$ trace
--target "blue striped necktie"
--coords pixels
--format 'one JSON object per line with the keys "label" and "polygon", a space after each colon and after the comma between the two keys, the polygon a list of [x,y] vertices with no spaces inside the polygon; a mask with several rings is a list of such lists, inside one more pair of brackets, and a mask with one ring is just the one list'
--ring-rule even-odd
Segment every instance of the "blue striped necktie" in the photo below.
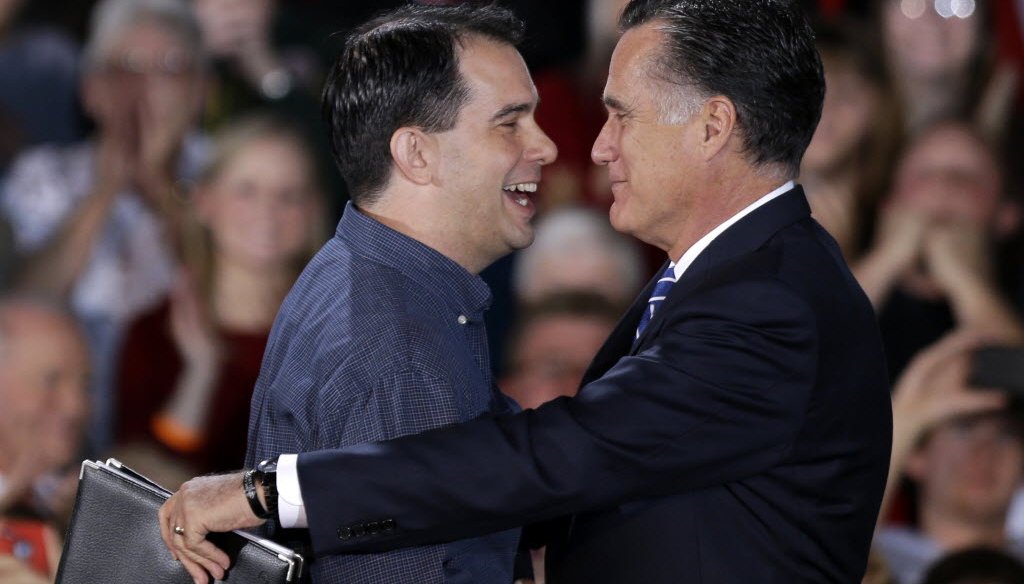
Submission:
{"label": "blue striped necktie", "polygon": [[676,278],[674,270],[675,264],[671,261],[668,267],[664,272],[656,284],[648,301],[648,305],[642,316],[636,331],[636,338],[638,339],[650,321],[657,309],[665,299],[671,288],[676,282]]}

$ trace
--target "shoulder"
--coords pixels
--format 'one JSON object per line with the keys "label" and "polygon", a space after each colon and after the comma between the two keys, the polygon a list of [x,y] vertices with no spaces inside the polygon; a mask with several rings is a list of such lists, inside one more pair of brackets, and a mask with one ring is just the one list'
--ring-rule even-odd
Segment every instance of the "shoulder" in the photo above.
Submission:
{"label": "shoulder", "polygon": [[335,237],[317,255],[302,274],[283,304],[272,333],[270,352],[277,343],[302,347],[305,353],[315,357],[326,370],[344,368],[370,371],[393,367],[394,362],[407,362],[424,350],[445,351],[445,336],[440,331],[442,306],[429,289],[392,267],[368,260],[348,249]]}

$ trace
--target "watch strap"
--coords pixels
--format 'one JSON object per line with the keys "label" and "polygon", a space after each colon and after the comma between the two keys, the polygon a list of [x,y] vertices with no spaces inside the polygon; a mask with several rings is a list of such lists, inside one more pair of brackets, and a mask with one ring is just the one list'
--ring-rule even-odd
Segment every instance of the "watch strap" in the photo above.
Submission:
{"label": "watch strap", "polygon": [[243,475],[243,487],[247,501],[252,511],[258,518],[267,519],[273,515],[265,510],[259,501],[254,478],[257,469],[252,469],[247,471]]}

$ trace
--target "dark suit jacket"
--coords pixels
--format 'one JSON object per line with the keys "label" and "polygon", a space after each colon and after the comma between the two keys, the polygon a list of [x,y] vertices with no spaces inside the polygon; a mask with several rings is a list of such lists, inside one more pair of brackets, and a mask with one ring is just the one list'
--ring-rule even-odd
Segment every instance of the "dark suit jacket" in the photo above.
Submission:
{"label": "dark suit jacket", "polygon": [[891,439],[891,409],[882,349],[872,308],[849,272],[835,243],[813,219],[798,187],[752,212],[714,240],[673,288],[639,341],[632,337],[653,282],[643,292],[596,357],[579,395],[513,416],[481,418],[458,426],[385,443],[300,455],[298,471],[317,553],[367,552],[457,538],[563,516],[549,541],[549,583],[860,583],[886,477]]}

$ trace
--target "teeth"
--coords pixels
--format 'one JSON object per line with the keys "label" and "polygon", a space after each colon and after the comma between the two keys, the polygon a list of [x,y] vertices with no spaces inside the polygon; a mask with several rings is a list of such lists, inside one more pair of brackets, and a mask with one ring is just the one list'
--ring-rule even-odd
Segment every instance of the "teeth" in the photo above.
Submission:
{"label": "teeth", "polygon": [[529,183],[522,183],[510,185],[503,187],[504,190],[512,192],[526,192],[531,193],[536,192],[538,184],[534,182]]}
{"label": "teeth", "polygon": [[525,207],[529,204],[529,200],[528,197],[523,196],[521,197],[517,197],[515,201],[520,205]]}

